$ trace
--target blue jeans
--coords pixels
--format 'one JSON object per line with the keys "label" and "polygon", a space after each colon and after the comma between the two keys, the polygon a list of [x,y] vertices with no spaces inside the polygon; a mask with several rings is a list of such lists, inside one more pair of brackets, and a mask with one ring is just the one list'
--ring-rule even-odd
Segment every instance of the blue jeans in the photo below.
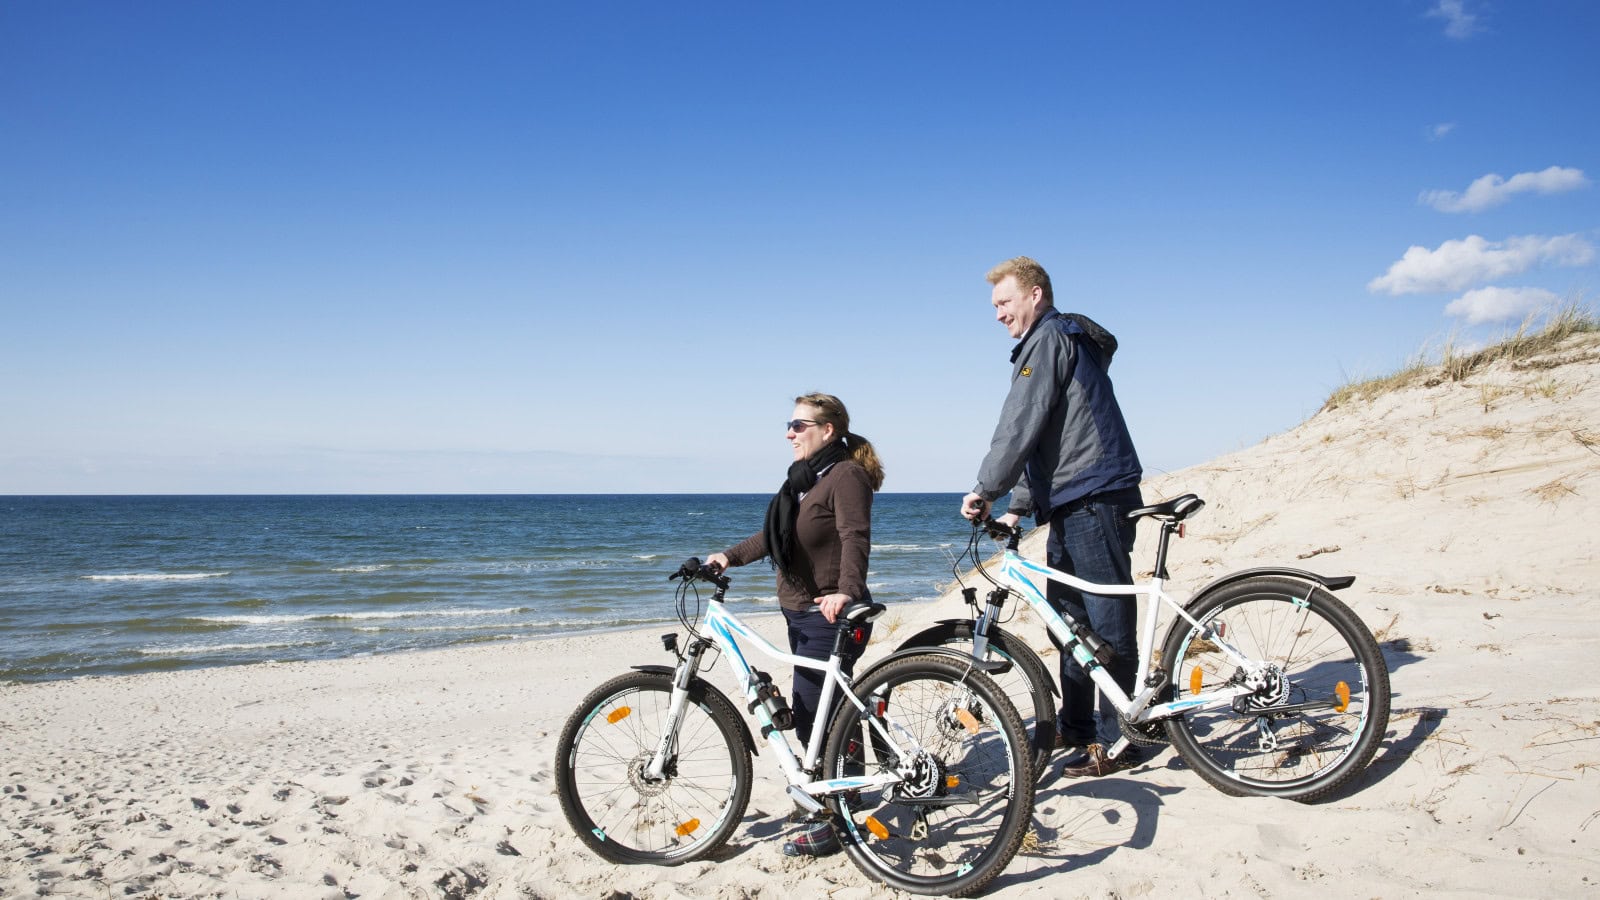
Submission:
{"label": "blue jeans", "polygon": [[[788,635],[791,652],[797,655],[826,662],[831,653],[839,624],[828,622],[816,606],[802,611],[782,610],[788,625]],[[808,745],[814,721],[826,727],[828,710],[817,710],[825,675],[819,670],[796,667],[789,702],[795,718],[795,733],[802,746]],[[864,626],[865,638],[858,646],[847,642],[840,669],[846,674],[852,674],[855,663],[870,640],[872,623]]]}
{"label": "blue jeans", "polygon": [[[1132,584],[1131,554],[1137,529],[1126,513],[1143,505],[1141,492],[1135,487],[1096,495],[1088,500],[1055,510],[1051,516],[1046,555],[1048,566],[1090,582],[1109,585]],[[1120,687],[1131,696],[1137,669],[1137,603],[1133,595],[1109,596],[1084,593],[1053,581],[1047,585],[1047,599],[1058,608],[1084,624],[1110,645],[1116,656],[1106,668]],[[1108,748],[1121,737],[1115,710],[1108,704],[1099,716],[1095,716],[1096,689],[1087,672],[1062,652],[1060,665],[1062,705],[1057,723],[1065,745],[1099,743]]]}

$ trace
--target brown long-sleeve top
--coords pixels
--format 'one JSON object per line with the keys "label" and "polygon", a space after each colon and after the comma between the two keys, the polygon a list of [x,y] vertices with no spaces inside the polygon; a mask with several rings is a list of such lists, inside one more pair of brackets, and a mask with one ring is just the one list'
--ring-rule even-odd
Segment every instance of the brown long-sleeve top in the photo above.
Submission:
{"label": "brown long-sleeve top", "polygon": [[[870,542],[870,525],[873,491],[867,472],[854,462],[845,459],[828,468],[799,502],[796,517],[796,546],[793,572],[818,591],[813,595],[779,575],[778,596],[782,608],[798,611],[815,607],[814,598],[839,592],[855,600],[870,600],[866,579]],[[767,556],[763,532],[758,532],[726,551],[730,564],[739,567]]]}

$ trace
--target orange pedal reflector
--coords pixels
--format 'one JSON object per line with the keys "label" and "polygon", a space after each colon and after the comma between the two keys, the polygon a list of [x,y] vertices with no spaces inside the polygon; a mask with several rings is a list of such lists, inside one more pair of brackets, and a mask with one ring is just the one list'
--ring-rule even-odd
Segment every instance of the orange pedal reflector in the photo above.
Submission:
{"label": "orange pedal reflector", "polygon": [[699,818],[693,818],[677,826],[676,832],[678,836],[687,836],[699,828],[701,824]]}
{"label": "orange pedal reflector", "polygon": [[1203,674],[1200,667],[1196,666],[1191,671],[1190,682],[1189,687],[1192,695],[1200,695],[1203,684]]}
{"label": "orange pedal reflector", "polygon": [[886,826],[873,816],[869,816],[865,819],[865,823],[868,829],[874,836],[880,840],[886,840],[889,836],[889,832]]}
{"label": "orange pedal reflector", "polygon": [[608,714],[607,719],[608,723],[614,724],[631,715],[631,707],[626,706],[622,706]]}
{"label": "orange pedal reflector", "polygon": [[960,777],[953,775],[947,775],[946,780],[946,789],[957,789],[960,785]]}
{"label": "orange pedal reflector", "polygon": [[962,726],[971,734],[975,735],[980,731],[980,727],[978,720],[970,711],[965,708],[958,708],[955,712],[955,716]]}
{"label": "orange pedal reflector", "polygon": [[1344,681],[1340,681],[1336,684],[1335,691],[1339,701],[1333,708],[1340,713],[1347,711],[1350,701],[1350,689],[1348,684]]}

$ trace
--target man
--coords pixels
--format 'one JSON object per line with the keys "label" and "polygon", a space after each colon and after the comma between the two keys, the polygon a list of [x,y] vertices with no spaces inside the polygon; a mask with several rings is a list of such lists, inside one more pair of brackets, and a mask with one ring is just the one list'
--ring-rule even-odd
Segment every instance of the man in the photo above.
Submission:
{"label": "man", "polygon": [[[974,489],[963,498],[962,514],[970,519],[987,515],[993,502],[1011,491],[1011,501],[1002,521],[1013,526],[1024,512],[1049,525],[1047,564],[1095,584],[1132,584],[1131,558],[1135,529],[1125,514],[1143,504],[1139,488],[1142,470],[1106,370],[1115,340],[1084,317],[1063,315],[1055,309],[1049,276],[1034,259],[1019,257],[1001,263],[987,274],[997,319],[1018,342],[1012,352],[1012,383]],[[1090,676],[1063,653],[1061,657],[1062,706],[1058,720],[1058,745],[1072,750],[1063,773],[1069,777],[1100,776],[1135,764],[1130,751],[1112,760],[1105,754],[1121,735],[1114,711],[1095,719],[1096,690]],[[1131,697],[1137,665],[1135,598],[1086,594],[1052,581],[1047,585],[1047,599],[1102,637],[1116,653],[1107,671]]]}

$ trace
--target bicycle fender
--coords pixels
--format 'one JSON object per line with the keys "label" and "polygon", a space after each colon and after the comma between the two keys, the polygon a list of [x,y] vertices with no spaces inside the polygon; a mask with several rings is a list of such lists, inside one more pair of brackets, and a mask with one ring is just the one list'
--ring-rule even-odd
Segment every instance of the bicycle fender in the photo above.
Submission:
{"label": "bicycle fender", "polygon": [[[964,625],[971,626],[971,618],[938,620],[934,626],[914,634],[902,641],[897,650],[901,651],[913,649],[930,649],[941,645],[930,643],[935,634],[943,628]],[[1002,661],[997,663],[1003,668],[987,672],[992,675],[1002,674],[1014,664]],[[1047,679],[1047,687],[1052,696],[1060,696],[1053,681]],[[994,631],[1006,635],[1009,640],[1017,640],[1009,634],[997,626],[993,626]]]}
{"label": "bicycle fender", "polygon": [[854,677],[854,681],[860,682],[878,668],[895,660],[910,656],[925,654],[935,654],[949,656],[966,662],[974,668],[987,674],[1003,670],[1009,667],[1009,663],[997,661],[993,662],[975,660],[971,655],[944,646],[926,646],[922,647],[904,647],[877,661],[864,672]]}
{"label": "bicycle fender", "polygon": [[957,619],[945,619],[937,620],[934,626],[926,628],[914,634],[902,641],[898,649],[905,649],[911,646],[916,641],[929,639],[932,634],[945,626],[956,626],[964,624],[970,625],[972,620],[968,618],[959,618]]}
{"label": "bicycle fender", "polygon": [[[692,691],[697,690],[703,693],[716,694],[736,712],[741,707],[734,703],[718,687],[697,676],[691,678],[690,687]],[[660,674],[672,677],[676,671],[674,667],[662,665],[647,664],[631,666],[630,669],[655,674]],[[746,747],[752,754],[760,755],[748,723],[743,715],[736,717],[742,729]]]}
{"label": "bicycle fender", "polygon": [[1206,585],[1191,598],[1188,605],[1191,605],[1224,586],[1246,579],[1261,576],[1280,576],[1317,584],[1331,591],[1343,590],[1355,582],[1355,576],[1324,576],[1304,570],[1287,567],[1257,567],[1227,574],[1216,579]]}

